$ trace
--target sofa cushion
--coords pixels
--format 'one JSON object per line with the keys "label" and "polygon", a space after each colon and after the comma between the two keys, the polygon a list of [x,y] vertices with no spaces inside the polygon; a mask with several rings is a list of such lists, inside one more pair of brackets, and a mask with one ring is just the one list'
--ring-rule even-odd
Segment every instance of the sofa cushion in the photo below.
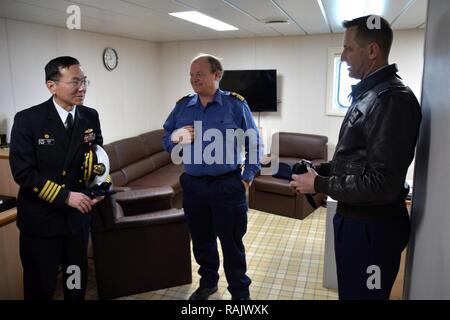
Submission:
{"label": "sofa cushion", "polygon": [[114,185],[117,186],[124,186],[127,182],[127,180],[124,174],[121,170],[118,157],[114,147],[113,144],[108,144],[103,146],[103,147],[108,155],[110,164],[110,175]]}
{"label": "sofa cushion", "polygon": [[134,137],[125,139],[112,143],[118,158],[120,168],[122,168],[132,163],[134,163],[145,158],[150,155],[149,151],[148,146],[144,143],[142,139],[138,137]]}
{"label": "sofa cushion", "polygon": [[142,177],[128,183],[127,186],[134,188],[153,187],[169,186],[173,188],[175,193],[181,192],[181,187],[179,182],[179,178],[182,174],[183,170],[182,166],[178,166],[173,164],[169,164],[146,175]]}
{"label": "sofa cushion", "polygon": [[119,159],[118,158],[113,145],[111,144],[106,144],[108,145],[104,145],[103,147],[107,154],[109,159],[110,165],[110,172],[114,172],[120,169]]}
{"label": "sofa cushion", "polygon": [[162,151],[157,153],[156,153],[151,156],[155,169],[157,169],[167,165],[172,164],[171,162],[170,155],[168,152]]}
{"label": "sofa cushion", "polygon": [[135,180],[148,174],[152,172],[156,169],[153,160],[149,157],[147,158],[146,158],[130,164],[122,169],[122,171],[126,177],[127,183]]}
{"label": "sofa cushion", "polygon": [[141,138],[143,142],[148,148],[149,154],[152,155],[159,152],[163,151],[162,143],[162,139],[164,134],[164,132],[161,128],[161,130],[157,130],[149,132],[139,135],[139,138]]}
{"label": "sofa cushion", "polygon": [[290,196],[295,196],[295,192],[289,187],[289,181],[265,175],[261,175],[254,179],[252,187],[259,191],[263,191],[271,193],[275,193]]}
{"label": "sofa cushion", "polygon": [[111,179],[114,186],[117,186],[121,187],[126,185],[127,184],[127,180],[124,174],[121,170],[119,170],[109,174],[111,178]]}
{"label": "sofa cushion", "polygon": [[[284,157],[304,159],[312,160],[315,159],[326,159],[327,149],[326,143],[327,145],[328,138],[324,136],[304,134],[298,133],[280,132],[274,134],[272,139],[279,139],[279,153],[280,157]],[[271,154],[275,154],[274,150],[271,150]]]}

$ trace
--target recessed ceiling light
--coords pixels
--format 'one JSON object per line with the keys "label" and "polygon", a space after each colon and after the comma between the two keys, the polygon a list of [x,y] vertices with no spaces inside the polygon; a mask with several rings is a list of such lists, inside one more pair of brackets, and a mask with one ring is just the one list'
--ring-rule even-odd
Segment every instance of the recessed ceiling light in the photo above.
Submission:
{"label": "recessed ceiling light", "polygon": [[366,1],[356,0],[340,0],[338,6],[338,17],[339,21],[351,20],[358,17],[364,16],[365,10],[367,4],[367,0]]}
{"label": "recessed ceiling light", "polygon": [[376,1],[372,0],[370,1],[368,1],[366,7],[365,11],[365,15],[377,15],[381,16],[385,11],[386,7],[387,7],[386,0],[380,0]]}
{"label": "recessed ceiling light", "polygon": [[225,31],[240,30],[233,26],[211,17],[196,11],[187,11],[185,12],[174,12],[168,14],[178,18],[186,20],[193,23],[197,24],[213,29],[217,31]]}

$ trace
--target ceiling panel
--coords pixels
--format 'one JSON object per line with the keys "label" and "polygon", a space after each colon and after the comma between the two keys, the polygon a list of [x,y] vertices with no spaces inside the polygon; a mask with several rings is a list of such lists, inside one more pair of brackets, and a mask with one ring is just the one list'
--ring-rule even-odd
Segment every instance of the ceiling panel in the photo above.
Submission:
{"label": "ceiling panel", "polygon": [[[212,0],[208,1],[202,0],[173,0],[178,3],[182,3],[194,10],[196,10],[232,25],[240,29],[253,33],[253,36],[278,36],[281,35],[257,19],[256,17],[237,6],[233,2],[226,0]],[[267,0],[260,0],[261,4],[266,3],[267,5]]]}
{"label": "ceiling panel", "polygon": [[416,0],[414,4],[403,14],[394,22],[393,27],[397,29],[410,29],[411,26],[420,27],[426,23],[426,19],[428,2],[427,0]]}
{"label": "ceiling panel", "polygon": [[[383,0],[381,5],[378,7],[372,4],[377,3],[377,0],[369,0],[369,3],[373,5],[371,6],[376,9],[374,14],[380,14],[376,11],[381,11],[381,14],[386,20],[390,23],[400,14],[406,6],[408,6],[410,1],[415,1],[413,0],[398,0],[392,1],[394,0],[387,1],[389,0]],[[369,10],[365,12],[365,15],[372,14],[374,13]]]}
{"label": "ceiling panel", "polygon": [[390,22],[400,15],[405,8],[414,0],[322,0],[326,12],[333,32],[343,32],[344,30],[341,24],[343,20],[349,20],[361,16],[372,14],[376,14],[381,15]]}
{"label": "ceiling panel", "polygon": [[282,18],[287,18],[284,14],[277,9],[277,7],[272,4],[270,0],[224,0],[224,1],[232,4],[236,7],[248,13],[260,21],[263,21],[267,19]]}
{"label": "ceiling panel", "polygon": [[305,32],[300,29],[296,24],[291,21],[290,22],[284,23],[272,23],[268,24],[268,25],[279,33],[284,36],[305,35]]}
{"label": "ceiling panel", "polygon": [[54,7],[49,7],[41,4],[41,1],[36,1],[32,5],[22,2],[10,0],[2,0],[0,3],[0,17],[12,18],[14,19],[45,24],[56,26],[64,26],[66,19],[65,11],[68,6],[63,3],[56,3]]}
{"label": "ceiling panel", "polygon": [[146,9],[163,14],[167,14],[171,12],[184,11],[189,8],[184,5],[180,3],[176,3],[175,1],[171,1],[165,0],[167,1],[155,0],[121,0],[121,2],[134,5],[141,8]]}
{"label": "ceiling panel", "polygon": [[[65,11],[70,4],[78,4],[81,9],[81,24],[82,30],[157,42],[172,41],[277,36],[287,36],[309,34],[329,33],[330,29],[322,15],[318,2],[321,1],[333,32],[342,32],[341,23],[342,17],[349,18],[379,10],[382,5],[382,13],[390,22],[395,21],[393,27],[401,29],[414,29],[425,22],[426,0],[74,0],[0,0],[0,17],[32,22],[65,28],[68,15]],[[168,12],[196,10],[237,27],[237,31],[218,32],[168,15]],[[266,24],[267,19],[275,20],[284,19],[289,23]],[[354,13],[359,6],[360,12]]]}
{"label": "ceiling panel", "polygon": [[[111,0],[95,0],[91,1],[81,0],[76,1],[44,0],[35,1],[31,0],[4,0],[0,1],[1,15],[9,18],[64,27],[68,16],[65,9],[71,4],[78,4],[81,9],[81,24],[82,30],[122,36],[132,38],[153,41],[169,41],[203,39],[211,39],[235,37],[254,37],[254,33],[244,30],[240,30],[231,35],[224,32],[217,38],[217,32],[201,26],[169,16],[168,12],[188,9],[176,3],[169,5],[170,1],[153,1],[154,5],[160,2],[161,6],[155,11],[149,2],[145,2],[145,7],[136,0],[129,1]],[[273,30],[271,35],[277,35]]]}
{"label": "ceiling panel", "polygon": [[[216,31],[170,16],[168,13],[175,11],[184,11],[188,8],[165,0],[166,4],[160,1],[145,2],[133,1],[108,0],[107,6],[105,6],[105,0],[78,0],[76,3],[80,4],[82,12],[87,12],[87,16],[94,17],[98,17],[102,15],[107,15],[109,23],[113,28],[116,27],[116,21],[124,21],[128,26],[124,32],[128,32],[132,36],[133,25],[140,29],[146,29],[149,40],[154,38],[159,39],[163,34],[167,35],[167,41],[179,40],[202,39],[215,38]],[[238,31],[235,36],[253,36],[245,31]],[[161,6],[154,9],[157,3],[161,3]]]}
{"label": "ceiling panel", "polygon": [[[298,24],[296,20],[291,17],[290,13],[285,10],[277,1],[263,0],[222,0],[225,2],[235,7],[236,9],[246,13],[257,21],[266,28],[271,28],[277,31],[281,35],[302,35],[306,34],[302,26]],[[281,22],[285,20],[285,23]]]}
{"label": "ceiling panel", "polygon": [[309,34],[314,34],[329,33],[330,31],[329,27],[324,18],[322,14],[319,6],[317,0],[300,0],[296,1],[288,0],[273,0],[281,7]]}

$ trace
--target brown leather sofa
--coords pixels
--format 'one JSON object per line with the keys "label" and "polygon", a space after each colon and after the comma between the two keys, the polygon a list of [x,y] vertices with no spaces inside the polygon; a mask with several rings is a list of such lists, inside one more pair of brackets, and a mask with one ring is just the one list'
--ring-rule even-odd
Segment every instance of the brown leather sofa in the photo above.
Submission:
{"label": "brown leather sofa", "polygon": [[114,186],[123,187],[128,187],[134,190],[152,187],[158,187],[169,186],[174,190],[172,204],[176,208],[182,208],[182,192],[179,180],[184,168],[180,165],[176,165],[171,162],[169,153],[164,151],[162,145],[163,130],[156,130],[133,137],[121,140],[105,145],[104,148],[108,155],[110,160],[110,173]]}
{"label": "brown leather sofa", "polygon": [[190,241],[188,229],[182,209],[174,208],[174,204],[181,206],[181,189],[178,182],[181,172],[181,168],[172,164],[168,155],[161,147],[162,129],[119,141],[104,146],[110,158],[112,179],[114,187],[122,191],[108,197],[98,205],[92,221],[92,238],[98,294],[100,299],[108,299],[191,283],[192,279]]}
{"label": "brown leather sofa", "polygon": [[[270,175],[259,175],[254,180],[249,192],[249,206],[254,209],[301,220],[305,218],[314,210],[303,195],[294,192],[289,186],[289,181],[282,179],[276,178]],[[316,164],[327,161],[327,146],[328,138],[324,136],[303,134],[299,133],[280,132],[273,135],[272,140],[279,139],[279,162],[293,165],[301,159],[309,160]],[[314,195],[315,203],[321,205],[325,199],[325,195],[321,194]],[[278,156],[271,150],[272,159]]]}

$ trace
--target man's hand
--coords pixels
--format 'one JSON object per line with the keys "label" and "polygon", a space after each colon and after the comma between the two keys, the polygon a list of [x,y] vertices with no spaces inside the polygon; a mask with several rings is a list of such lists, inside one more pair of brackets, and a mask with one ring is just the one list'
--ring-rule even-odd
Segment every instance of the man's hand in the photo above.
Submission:
{"label": "man's hand", "polygon": [[304,194],[312,194],[316,193],[315,189],[314,188],[314,182],[317,175],[318,175],[314,169],[308,168],[308,172],[304,174],[300,175],[292,175],[292,179],[294,180],[289,183],[290,187],[294,189],[296,192]]}
{"label": "man's hand", "polygon": [[101,201],[106,197],[104,196],[100,196],[98,197],[94,198],[96,199],[91,200],[92,205],[94,205]]}
{"label": "man's hand", "polygon": [[173,132],[171,136],[171,141],[176,144],[190,144],[194,141],[195,137],[195,131],[193,126],[192,125],[188,125],[178,129]]}
{"label": "man's hand", "polygon": [[89,197],[82,193],[76,192],[70,192],[68,197],[66,200],[66,204],[78,210],[83,213],[88,213],[92,210],[92,206],[99,202],[99,201],[103,200],[104,197],[98,197],[92,200]]}

